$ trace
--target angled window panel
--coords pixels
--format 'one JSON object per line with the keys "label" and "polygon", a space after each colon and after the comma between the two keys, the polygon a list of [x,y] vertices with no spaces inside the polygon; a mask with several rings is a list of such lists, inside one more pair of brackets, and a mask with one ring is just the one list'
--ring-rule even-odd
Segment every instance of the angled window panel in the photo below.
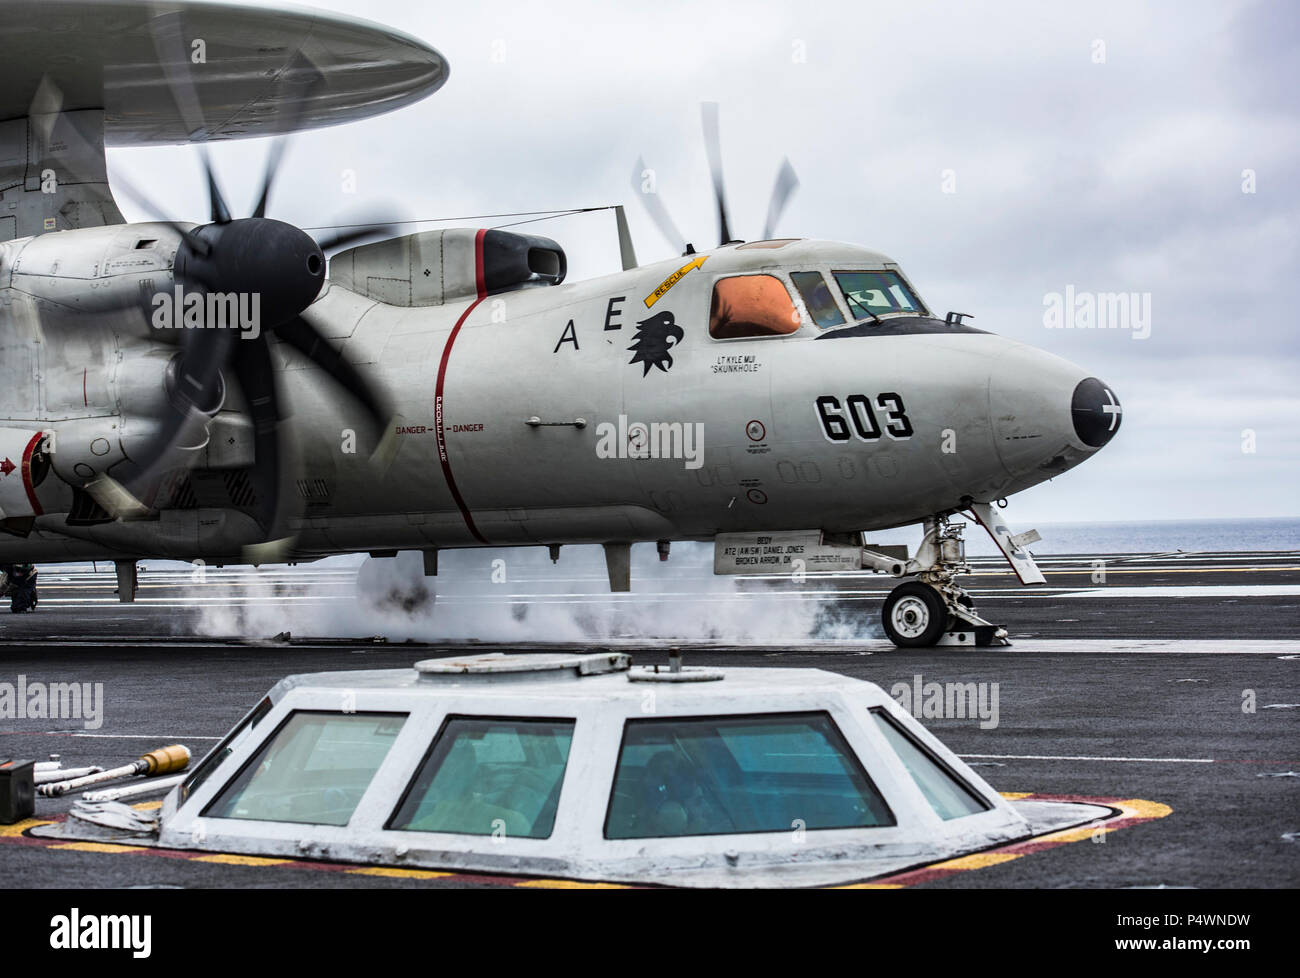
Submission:
{"label": "angled window panel", "polygon": [[992,806],[937,758],[925,748],[892,717],[880,709],[871,709],[871,713],[883,734],[930,805],[942,819],[948,820],[989,810]]}
{"label": "angled window panel", "polygon": [[408,715],[393,713],[339,713],[316,711],[295,711],[280,725],[254,756],[203,811],[204,817],[328,825],[346,825],[388,754]]}

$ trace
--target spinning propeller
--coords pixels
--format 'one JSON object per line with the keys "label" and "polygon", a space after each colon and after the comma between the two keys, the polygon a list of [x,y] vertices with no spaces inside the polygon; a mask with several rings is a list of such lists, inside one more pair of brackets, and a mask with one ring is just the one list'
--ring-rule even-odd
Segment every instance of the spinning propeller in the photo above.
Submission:
{"label": "spinning propeller", "polygon": [[[174,280],[185,296],[199,295],[203,309],[212,309],[207,297],[218,293],[257,311],[256,322],[245,330],[236,322],[180,330],[180,351],[168,371],[169,411],[146,448],[114,470],[115,477],[86,488],[115,515],[144,510],[141,503],[162,473],[175,466],[176,451],[195,447],[194,438],[226,401],[225,372],[233,373],[244,396],[253,425],[255,462],[248,476],[255,497],[250,508],[268,542],[282,539],[278,513],[280,484],[279,399],[268,341],[270,334],[295,348],[321,368],[363,407],[367,417],[380,431],[391,415],[378,391],[301,315],[318,296],[325,280],[325,253],[367,237],[392,233],[393,224],[367,221],[317,241],[296,226],[265,216],[288,138],[278,135],[269,152],[257,203],[250,217],[234,219],[220,189],[204,140],[207,136],[180,13],[159,16],[150,24],[153,42],[178,109],[199,150],[208,189],[209,223],[190,229],[169,219],[144,195],[124,180],[114,182],[135,203],[179,232],[182,238],[173,263]],[[297,130],[309,99],[325,82],[319,71],[300,53],[276,80],[276,100],[284,117],[283,132]]]}
{"label": "spinning propeller", "polygon": [[[735,242],[730,225],[723,177],[717,103],[708,102],[700,104],[706,152],[710,169],[718,217],[720,246]],[[642,182],[646,169],[643,159],[638,158],[632,181],[648,212],[663,235],[684,254],[694,253],[695,248],[685,240],[656,192],[646,192]],[[769,202],[762,238],[771,239],[778,221],[799,182],[791,163],[785,158],[780,166]]]}

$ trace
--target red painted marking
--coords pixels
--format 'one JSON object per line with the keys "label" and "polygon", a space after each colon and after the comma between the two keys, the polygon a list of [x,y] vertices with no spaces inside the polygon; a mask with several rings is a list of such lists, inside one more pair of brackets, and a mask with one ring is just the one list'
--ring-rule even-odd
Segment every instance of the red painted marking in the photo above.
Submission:
{"label": "red painted marking", "polygon": [[[873,883],[906,887],[944,878],[958,873],[970,871],[970,868],[954,868],[948,867],[930,868],[924,866],[869,880]],[[1044,840],[1029,839],[980,851],[983,853],[1001,853],[1026,855],[1070,844],[1070,840],[1050,839]],[[1155,820],[1149,816],[1123,816],[1117,815],[1061,830],[1052,830],[1049,835],[1061,831],[1076,831],[1094,824],[1111,831]],[[1032,800],[1083,803],[1106,805],[1114,809],[1118,809],[1119,798],[1072,795],[1040,794],[1035,793],[1018,800]]]}
{"label": "red painted marking", "polygon": [[[866,882],[906,887],[944,878],[970,869],[946,868],[920,867],[870,879]],[[516,886],[531,879],[551,877],[497,876],[483,873],[433,869],[429,871],[446,874],[441,881],[506,886]],[[337,872],[365,868],[367,864],[346,864],[306,859],[292,856],[265,856],[260,858],[283,860],[270,868],[294,868]],[[980,851],[986,853],[1006,853],[1027,854],[1070,844],[1063,840],[1038,841],[1030,839]],[[1034,793],[1020,800],[1067,801],[1106,805],[1115,808],[1122,799],[1118,798]],[[141,846],[137,851],[142,855],[183,860],[193,860],[214,854],[206,851],[172,849]],[[25,834],[18,836],[0,836],[0,844],[50,848],[73,840],[61,838],[43,838]],[[1101,819],[1098,826],[1112,830],[1156,820],[1153,816],[1114,816]],[[61,823],[67,819],[66,813],[53,814],[42,822]],[[1095,823],[1085,823],[1071,829],[1053,830],[1051,834],[1060,831],[1074,831]],[[115,844],[131,846],[130,839]],[[631,888],[643,888],[643,885],[631,884]]]}
{"label": "red painted marking", "polygon": [[0,464],[0,475],[7,476],[17,468],[7,456]]}
{"label": "red painted marking", "polygon": [[456,484],[450,465],[445,436],[444,411],[444,385],[451,351],[458,334],[467,318],[486,296],[483,254],[483,240],[487,230],[477,231],[475,243],[476,281],[477,297],[459,317],[447,339],[442,354],[436,383],[435,400],[435,429],[439,459],[447,486],[470,532],[479,543],[488,544],[487,540],[476,527],[472,516]]}
{"label": "red painted marking", "polygon": [[[270,864],[265,868],[282,869],[295,869],[342,873],[370,868],[368,864],[353,864],[313,860],[290,856],[266,856],[255,857],[284,861]],[[139,847],[117,855],[153,857],[183,861],[193,861],[221,853],[195,850],[181,850],[142,845],[127,839],[110,844]],[[535,877],[513,876],[500,876],[473,872],[463,873],[450,870],[427,870],[441,875],[436,879],[443,881],[478,885],[515,886]],[[54,849],[70,842],[81,842],[86,840],[38,837],[25,834],[18,836],[0,836],[0,844]],[[67,817],[67,813],[57,813],[41,819],[41,823],[63,823]],[[410,867],[425,872],[423,867]]]}
{"label": "red painted marking", "polygon": [[480,300],[486,296],[485,267],[483,247],[486,230],[481,228],[476,234],[475,245],[476,279],[476,287],[477,295]]}
{"label": "red painted marking", "polygon": [[34,515],[39,516],[43,515],[43,510],[35,494],[31,473],[31,460],[36,448],[43,439],[45,434],[38,432],[30,441],[24,451],[21,465],[23,484]]}

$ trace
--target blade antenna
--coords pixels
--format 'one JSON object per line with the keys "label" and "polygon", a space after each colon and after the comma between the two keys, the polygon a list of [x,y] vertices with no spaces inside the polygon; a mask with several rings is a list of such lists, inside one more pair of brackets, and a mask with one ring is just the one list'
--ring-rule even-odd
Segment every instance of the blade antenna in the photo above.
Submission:
{"label": "blade antenna", "polygon": [[702,119],[706,151],[708,158],[718,212],[720,240],[720,244],[725,245],[733,240],[729,224],[722,170],[718,113],[718,104],[714,102],[706,102],[701,105]]}
{"label": "blade antenna", "polygon": [[624,206],[620,204],[614,206],[622,267],[624,271],[631,270],[639,267],[625,212]]}

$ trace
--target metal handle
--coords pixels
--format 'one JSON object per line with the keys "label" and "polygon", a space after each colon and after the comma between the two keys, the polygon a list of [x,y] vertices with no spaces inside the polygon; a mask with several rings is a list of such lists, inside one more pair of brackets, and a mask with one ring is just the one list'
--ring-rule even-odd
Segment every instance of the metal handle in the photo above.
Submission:
{"label": "metal handle", "polygon": [[524,423],[529,426],[534,428],[539,427],[555,427],[570,426],[581,429],[586,427],[587,421],[583,418],[578,418],[571,421],[555,421],[547,422],[543,421],[536,415],[525,420]]}

